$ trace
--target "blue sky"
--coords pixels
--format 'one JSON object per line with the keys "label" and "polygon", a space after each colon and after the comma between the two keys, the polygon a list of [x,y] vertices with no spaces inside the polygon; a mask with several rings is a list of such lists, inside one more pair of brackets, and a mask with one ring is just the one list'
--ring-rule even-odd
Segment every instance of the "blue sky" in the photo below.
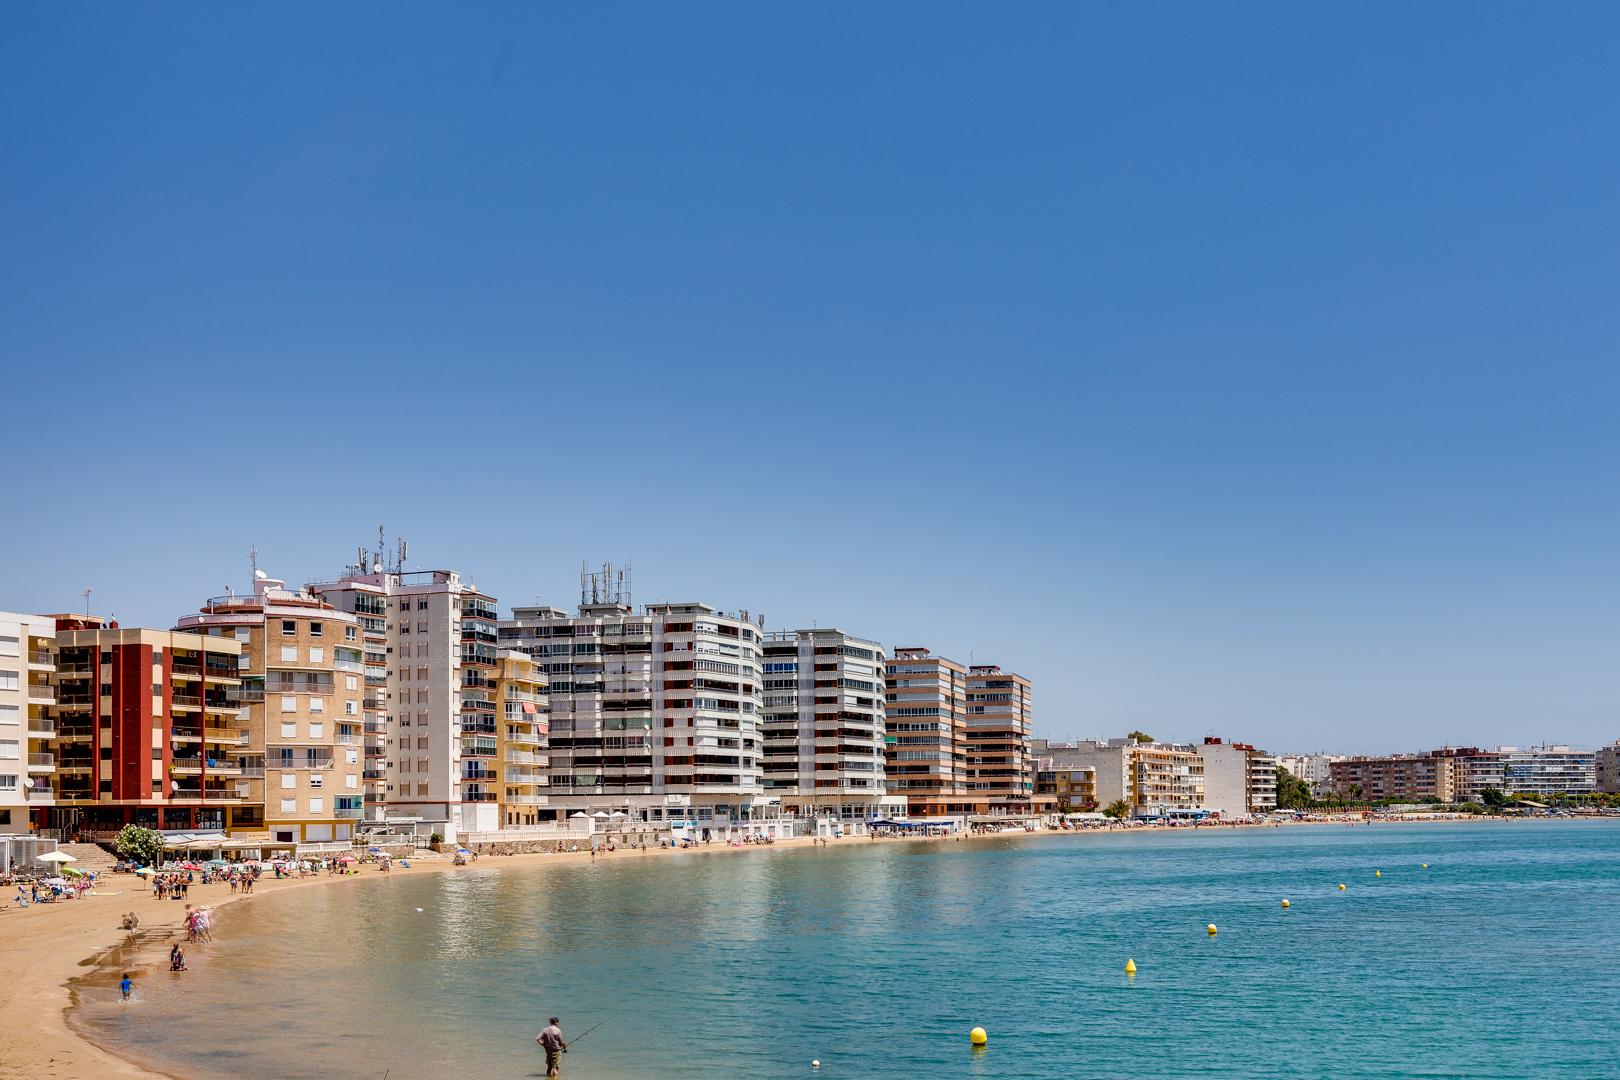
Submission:
{"label": "blue sky", "polygon": [[580,559],[633,562],[639,601],[692,598],[764,612],[773,629],[813,623],[1021,670],[1036,681],[1038,731],[1058,737],[1123,733],[1252,739],[1279,750],[1398,750],[1451,742],[1610,741],[1618,736],[1620,399],[1620,70],[1612,63],[1620,10],[1611,5],[929,5],[161,6],[115,9],[12,4],[0,24],[0,349],[8,390],[10,527],[0,530],[0,608],[72,609],[84,585],[125,623],[163,624],[246,577],[250,544],[276,576],[329,578],[382,523],[410,539],[414,566],[456,566],[503,602],[573,602]]}

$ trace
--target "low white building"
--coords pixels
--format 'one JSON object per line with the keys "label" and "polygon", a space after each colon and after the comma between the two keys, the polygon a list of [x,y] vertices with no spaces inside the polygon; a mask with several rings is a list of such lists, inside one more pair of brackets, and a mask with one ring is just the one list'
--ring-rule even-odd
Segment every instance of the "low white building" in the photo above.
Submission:
{"label": "low white building", "polygon": [[1219,738],[1208,737],[1197,750],[1204,763],[1204,806],[1227,820],[1257,816],[1275,810],[1277,803],[1276,769],[1279,759],[1246,743],[1228,743]]}
{"label": "low white building", "polygon": [[51,751],[52,727],[46,708],[55,701],[55,689],[50,680],[55,668],[55,621],[48,617],[0,611],[0,833],[29,833],[30,811],[54,806],[55,759]]}

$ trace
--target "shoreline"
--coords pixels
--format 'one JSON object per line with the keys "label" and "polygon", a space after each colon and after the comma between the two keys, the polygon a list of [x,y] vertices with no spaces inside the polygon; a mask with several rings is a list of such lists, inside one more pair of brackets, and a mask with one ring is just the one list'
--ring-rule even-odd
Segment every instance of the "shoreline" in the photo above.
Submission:
{"label": "shoreline", "polygon": [[[0,983],[0,1013],[12,1021],[0,1029],[0,1077],[112,1077],[121,1080],[183,1080],[183,1076],[123,1055],[95,1041],[71,1019],[82,990],[115,982],[114,970],[136,973],[138,993],[142,980],[163,969],[167,946],[184,936],[185,902],[155,899],[139,877],[112,874],[89,896],[66,903],[0,911],[0,962],[10,977]],[[1067,836],[1076,838],[1151,833],[1200,833],[1319,826],[1600,821],[1613,818],[1511,818],[1463,817],[1369,822],[1312,821],[1220,826],[1152,826],[1071,830],[1052,829],[898,839],[904,842],[964,843],[1010,837]],[[261,879],[252,895],[230,894],[228,884],[193,885],[189,903],[216,911],[258,896],[321,885],[334,886],[380,875],[374,864],[365,864],[359,876]],[[589,851],[486,856],[458,868],[449,856],[429,856],[407,869],[395,865],[387,877],[492,868],[570,865],[592,862]],[[621,849],[596,861],[613,862],[623,859],[669,858],[815,846],[813,837],[777,841],[768,847],[715,845],[690,849]],[[868,845],[888,840],[851,836],[829,840],[827,846]],[[132,933],[118,926],[122,915],[131,910],[141,917],[141,929]]]}

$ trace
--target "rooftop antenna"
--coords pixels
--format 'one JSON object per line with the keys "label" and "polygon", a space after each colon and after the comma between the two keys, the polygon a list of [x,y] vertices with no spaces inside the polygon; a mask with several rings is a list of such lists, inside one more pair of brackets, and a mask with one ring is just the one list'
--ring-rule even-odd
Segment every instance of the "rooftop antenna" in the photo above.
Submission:
{"label": "rooftop antenna", "polygon": [[405,564],[408,557],[408,541],[402,537],[397,538],[397,553],[396,568],[398,572],[403,573]]}
{"label": "rooftop antenna", "polygon": [[87,586],[80,592],[85,602],[85,614],[88,619],[90,612],[90,597],[93,592],[93,587]]}
{"label": "rooftop antenna", "polygon": [[580,597],[579,603],[582,608],[587,605],[588,581],[589,574],[586,560],[582,559],[581,563],[580,578]]}
{"label": "rooftop antenna", "polygon": [[377,560],[381,561],[385,558],[385,554],[387,550],[384,525],[379,522],[378,529],[378,537]]}

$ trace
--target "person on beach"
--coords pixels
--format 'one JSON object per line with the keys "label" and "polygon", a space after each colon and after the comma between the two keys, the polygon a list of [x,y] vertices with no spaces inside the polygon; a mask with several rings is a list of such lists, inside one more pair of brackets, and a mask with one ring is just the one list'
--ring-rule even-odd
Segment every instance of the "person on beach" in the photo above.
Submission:
{"label": "person on beach", "polygon": [[132,979],[128,973],[124,973],[119,984],[120,998],[121,1002],[127,1003],[131,998],[133,987]]}
{"label": "person on beach", "polygon": [[538,1034],[536,1040],[546,1051],[546,1076],[560,1076],[560,1057],[568,1048],[561,1031],[559,1017],[550,1017],[547,1026]]}
{"label": "person on beach", "polygon": [[170,970],[173,972],[182,972],[186,970],[186,964],[184,950],[178,942],[171,947],[170,961],[171,965]]}

